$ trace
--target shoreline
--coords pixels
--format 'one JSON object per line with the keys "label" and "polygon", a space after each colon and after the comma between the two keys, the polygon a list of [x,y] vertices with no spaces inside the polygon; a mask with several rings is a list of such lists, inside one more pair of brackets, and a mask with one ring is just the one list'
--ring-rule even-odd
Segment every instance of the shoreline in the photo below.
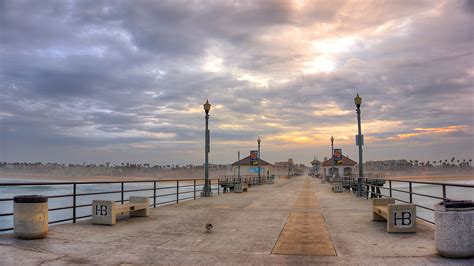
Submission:
{"label": "shoreline", "polygon": [[408,176],[390,176],[385,178],[388,179],[393,180],[408,181],[418,181],[431,182],[435,182],[464,181],[470,181],[474,180],[474,175],[470,174],[464,174],[460,175],[430,175]]}
{"label": "shoreline", "polygon": [[127,176],[123,177],[111,176],[59,176],[40,174],[22,174],[0,173],[0,183],[3,181],[7,181],[12,182],[16,180],[23,182],[83,182],[92,182],[99,181],[97,182],[108,181],[112,182],[131,181],[158,180],[185,180],[200,179],[204,179],[204,177],[201,178],[197,177],[183,177],[179,178],[173,177],[174,178],[169,177],[169,178],[161,176],[160,177],[138,176]]}
{"label": "shoreline", "polygon": [[[123,177],[111,176],[58,176],[43,174],[22,174],[0,173],[0,183],[5,181],[14,182],[17,180],[20,182],[92,182],[97,181],[101,182],[103,181],[118,182],[125,181],[164,180],[182,180],[203,179],[205,178],[193,177],[187,177],[181,176],[180,178],[159,176],[155,177],[143,176],[127,176]],[[459,174],[419,175],[407,175],[387,176],[386,179],[394,180],[407,181],[438,182],[444,182],[448,183],[451,181],[474,181],[474,174],[466,173]],[[211,179],[215,179],[211,175]]]}

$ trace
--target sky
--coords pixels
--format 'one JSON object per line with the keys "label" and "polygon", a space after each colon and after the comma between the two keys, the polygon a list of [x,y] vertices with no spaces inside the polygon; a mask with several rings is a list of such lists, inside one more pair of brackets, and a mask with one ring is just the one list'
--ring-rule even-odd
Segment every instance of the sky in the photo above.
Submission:
{"label": "sky", "polygon": [[474,157],[474,1],[306,1],[302,0],[288,1],[100,1],[42,1],[0,0],[0,161],[104,163],[202,164],[204,157],[204,102],[208,99],[212,106],[209,121],[211,136],[210,163],[228,164],[236,161],[238,149],[244,157],[257,147],[256,138],[261,137],[261,158],[271,162],[292,159],[307,164],[316,156],[320,160],[331,154],[330,136],[335,136],[334,147],[343,149],[343,154],[357,160],[358,151],[355,142],[357,123],[354,101],[357,92],[362,98],[362,132],[365,136],[364,160],[409,159],[424,161],[455,158],[466,159]]}

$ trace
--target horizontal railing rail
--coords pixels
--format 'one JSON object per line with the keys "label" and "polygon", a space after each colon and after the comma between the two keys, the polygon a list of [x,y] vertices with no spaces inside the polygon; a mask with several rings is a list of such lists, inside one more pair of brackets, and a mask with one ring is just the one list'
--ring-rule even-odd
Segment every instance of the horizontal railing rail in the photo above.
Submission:
{"label": "horizontal railing rail", "polygon": [[[128,202],[124,195],[136,192],[154,194],[152,195],[143,195],[149,197],[149,206],[155,208],[162,205],[200,198],[200,193],[203,189],[205,179],[184,179],[178,180],[174,179],[159,179],[161,180],[111,181],[73,182],[28,182],[0,183],[0,189],[4,188],[10,196],[6,197],[0,196],[0,233],[14,231],[13,222],[13,204],[14,196],[20,195],[31,194],[30,189],[48,186],[53,187],[47,191],[39,191],[33,194],[55,193],[56,191],[67,190],[69,193],[45,195],[50,199],[57,199],[64,200],[54,204],[50,204],[47,212],[51,213],[70,210],[72,212],[64,217],[59,216],[47,223],[54,224],[70,222],[75,223],[80,220],[92,217],[90,209],[86,215],[79,215],[77,211],[87,212],[83,209],[92,206],[92,200],[97,198],[92,196],[107,196],[111,195],[116,197],[110,200],[120,203]],[[114,187],[100,191],[92,191],[90,186],[105,185],[107,184],[120,186],[120,189]],[[217,179],[209,179],[211,190],[220,194],[220,189],[218,185]],[[134,185],[147,186],[143,188],[130,188],[126,189],[125,185]],[[5,205],[9,203],[11,203],[9,207]],[[51,217],[55,215],[48,215]]]}
{"label": "horizontal railing rail", "polygon": [[[398,180],[394,179],[384,179],[385,183],[383,186],[377,185],[377,182],[374,182],[375,179],[367,178],[362,178],[362,183],[365,188],[365,195],[367,199],[372,198],[380,198],[384,197],[389,198],[393,198],[398,201],[409,204],[413,204],[418,208],[429,211],[428,216],[425,212],[417,213],[417,218],[425,221],[434,224],[434,219],[428,219],[426,216],[434,217],[434,200],[440,201],[453,200],[466,200],[466,195],[470,195],[471,198],[474,198],[474,185],[467,184],[449,183],[430,182],[422,181]],[[427,190],[426,186],[431,186],[431,190],[435,195],[424,193],[420,191],[415,192],[414,190]],[[457,188],[458,191],[453,191],[448,195],[449,188]],[[402,188],[398,187],[394,187],[394,183],[403,184]],[[408,199],[402,198],[402,194],[408,197]],[[433,205],[433,207],[425,206],[428,204]],[[413,185],[422,185],[420,188]],[[357,178],[353,182],[357,183]],[[427,215],[423,217],[423,214]]]}

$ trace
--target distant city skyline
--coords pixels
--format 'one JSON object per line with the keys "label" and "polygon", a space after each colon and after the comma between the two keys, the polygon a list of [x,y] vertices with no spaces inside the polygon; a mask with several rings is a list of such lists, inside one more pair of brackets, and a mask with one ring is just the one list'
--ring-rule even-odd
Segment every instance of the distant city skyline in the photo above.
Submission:
{"label": "distant city skyline", "polygon": [[99,163],[202,164],[204,160],[204,101],[210,99],[211,164],[228,164],[237,160],[237,150],[244,157],[257,148],[257,137],[261,138],[261,157],[270,162],[292,160],[308,165],[315,155],[320,159],[331,156],[330,136],[335,136],[334,148],[342,148],[343,154],[357,161],[355,141],[357,122],[353,99],[358,91],[362,99],[362,132],[365,136],[364,161],[399,159],[430,161],[455,157],[462,160],[474,158],[474,1],[241,1],[24,1],[0,1],[0,161],[17,162]]}

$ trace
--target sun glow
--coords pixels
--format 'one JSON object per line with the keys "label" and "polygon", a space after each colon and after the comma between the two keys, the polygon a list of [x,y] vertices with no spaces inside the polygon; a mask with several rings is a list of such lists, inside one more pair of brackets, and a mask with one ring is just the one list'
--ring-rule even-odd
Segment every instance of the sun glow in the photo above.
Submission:
{"label": "sun glow", "polygon": [[339,38],[334,38],[315,41],[312,42],[312,50],[317,53],[328,54],[334,54],[346,52],[350,51],[355,45],[356,43],[356,38],[354,37],[343,37]]}
{"label": "sun glow", "polygon": [[334,71],[336,66],[336,62],[329,56],[320,56],[311,61],[303,63],[304,67],[302,71],[305,74],[326,73]]}

